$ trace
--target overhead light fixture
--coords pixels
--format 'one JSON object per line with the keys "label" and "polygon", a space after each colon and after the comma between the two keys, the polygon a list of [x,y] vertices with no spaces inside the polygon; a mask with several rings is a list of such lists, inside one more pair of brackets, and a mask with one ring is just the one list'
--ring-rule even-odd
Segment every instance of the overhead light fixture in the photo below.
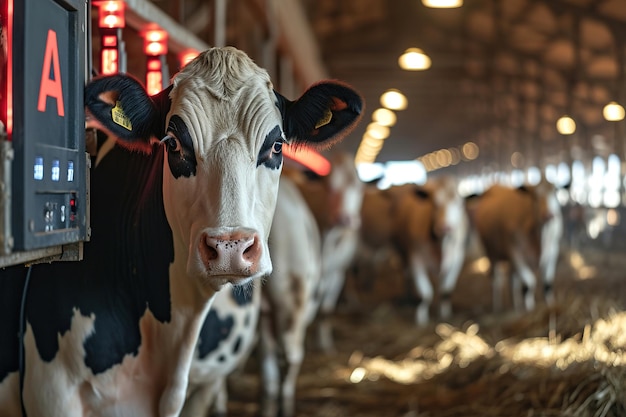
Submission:
{"label": "overhead light fixture", "polygon": [[373,112],[372,116],[372,120],[382,126],[392,127],[396,123],[397,119],[396,115],[393,111],[386,108],[379,108]]}
{"label": "overhead light fixture", "polygon": [[620,121],[624,119],[625,115],[625,108],[615,101],[610,101],[603,109],[603,115],[606,121]]}
{"label": "overhead light fixture", "polygon": [[408,104],[407,98],[398,90],[396,89],[389,89],[381,96],[380,101],[382,106],[388,109],[393,110],[405,110]]}
{"label": "overhead light fixture", "polygon": [[565,135],[570,135],[576,132],[576,124],[574,120],[568,115],[564,115],[558,119],[556,124],[557,130],[560,134]]}
{"label": "overhead light fixture", "polygon": [[390,134],[390,131],[388,127],[384,126],[374,122],[372,122],[367,126],[366,133],[373,138],[381,140],[388,138]]}
{"label": "overhead light fixture", "polygon": [[463,6],[463,0],[422,0],[422,4],[427,7],[436,8],[457,8]]}
{"label": "overhead light fixture", "polygon": [[431,60],[429,56],[424,53],[422,49],[416,48],[409,48],[399,57],[398,62],[400,67],[405,70],[414,71],[427,70],[431,65]]}

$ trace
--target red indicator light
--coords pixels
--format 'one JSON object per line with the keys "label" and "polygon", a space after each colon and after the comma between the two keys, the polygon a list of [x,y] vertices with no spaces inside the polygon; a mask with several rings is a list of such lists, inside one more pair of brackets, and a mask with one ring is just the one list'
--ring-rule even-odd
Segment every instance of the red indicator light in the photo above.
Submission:
{"label": "red indicator light", "polygon": [[114,74],[118,72],[118,49],[113,49],[106,48],[101,50],[101,58],[102,74]]}
{"label": "red indicator light", "polygon": [[117,36],[110,35],[106,35],[102,37],[102,46],[107,47],[116,47],[118,43]]}
{"label": "red indicator light", "polygon": [[148,71],[161,71],[162,67],[160,59],[148,59],[147,67]]}
{"label": "red indicator light", "polygon": [[161,29],[152,29],[144,31],[144,51],[146,55],[154,56],[167,54],[168,50],[167,42],[168,38],[167,32]]}
{"label": "red indicator light", "polygon": [[179,54],[179,60],[181,68],[183,67],[192,60],[199,55],[199,52],[194,50],[188,50]]}
{"label": "red indicator light", "polygon": [[0,1],[1,6],[0,11],[0,17],[6,16],[6,19],[0,19],[0,32],[4,35],[0,37],[0,121],[3,123],[7,133],[7,139],[12,141],[13,119],[13,99],[12,95],[13,81],[13,58],[12,54],[13,40],[13,17],[14,11],[13,4],[13,0]]}
{"label": "red indicator light", "polygon": [[147,83],[146,87],[148,94],[153,95],[159,93],[163,89],[162,80],[163,80],[161,71],[148,71],[146,77]]}
{"label": "red indicator light", "polygon": [[93,2],[99,7],[99,28],[125,28],[125,5],[124,1],[109,0],[111,1]]}

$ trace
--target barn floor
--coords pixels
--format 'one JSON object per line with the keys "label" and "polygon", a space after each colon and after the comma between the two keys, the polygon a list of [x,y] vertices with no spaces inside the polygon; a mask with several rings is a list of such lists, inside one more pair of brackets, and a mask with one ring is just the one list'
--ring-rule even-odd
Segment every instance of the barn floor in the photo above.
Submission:
{"label": "barn floor", "polygon": [[[296,417],[335,417],[564,416],[626,416],[626,255],[590,249],[583,254],[565,249],[562,255],[555,285],[558,303],[550,309],[540,304],[534,312],[491,314],[491,285],[473,262],[466,264],[453,298],[455,314],[449,324],[433,324],[421,329],[414,326],[410,290],[400,291],[402,279],[390,274],[387,287],[396,286],[396,291],[381,292],[374,284],[367,288],[352,281],[347,282],[352,302],[343,300],[334,319],[336,354],[325,354],[315,347],[315,333],[309,332],[309,347],[298,382]],[[230,379],[229,417],[258,416],[258,377],[253,356],[245,369]]]}

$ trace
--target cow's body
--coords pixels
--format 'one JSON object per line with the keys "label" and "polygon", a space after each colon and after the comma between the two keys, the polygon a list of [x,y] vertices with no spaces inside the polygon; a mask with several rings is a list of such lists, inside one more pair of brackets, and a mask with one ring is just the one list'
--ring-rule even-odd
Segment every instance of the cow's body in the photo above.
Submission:
{"label": "cow's body", "polygon": [[200,331],[199,339],[190,369],[188,395],[180,417],[207,416],[212,409],[215,415],[227,416],[227,379],[230,374],[244,365],[257,340],[257,329],[260,311],[261,293],[261,283],[252,283],[245,287],[227,287],[218,292]]}
{"label": "cow's body", "polygon": [[358,176],[352,155],[344,152],[335,152],[330,158],[331,170],[328,175],[321,177],[307,178],[300,174],[291,173],[316,219],[322,240],[322,276],[319,293],[318,341],[321,348],[328,352],[334,350],[331,319],[345,282],[346,272],[352,263],[358,247],[361,222],[360,216],[364,185]]}
{"label": "cow's body", "polygon": [[270,237],[270,249],[274,263],[274,271],[262,288],[263,301],[260,332],[261,340],[262,406],[261,414],[265,417],[273,417],[277,416],[290,417],[294,416],[296,382],[305,353],[305,339],[307,328],[317,313],[320,298],[318,294],[322,270],[321,239],[314,217],[299,190],[287,176],[281,180],[274,221]]}
{"label": "cow's body", "polygon": [[517,287],[521,286],[524,307],[529,310],[535,307],[535,291],[537,283],[537,274],[541,267],[546,278],[546,295],[551,298],[551,287],[559,251],[559,244],[562,227],[561,222],[560,209],[554,195],[554,188],[550,183],[543,182],[536,186],[524,186],[517,189],[497,184],[492,186],[481,195],[471,199],[468,203],[468,207],[474,228],[478,234],[486,255],[490,262],[490,274],[493,280],[493,311],[500,311],[502,307],[503,285],[507,275],[511,277],[511,289],[513,293],[513,301],[518,309],[522,306]]}
{"label": "cow's body", "polygon": [[[177,75],[171,88],[150,99],[137,81],[122,74],[93,80],[85,91],[87,111],[119,143],[101,159],[91,174],[91,241],[85,244],[84,261],[33,265],[26,293],[24,308],[23,405],[28,416],[178,416],[185,398],[190,364],[200,329],[216,292],[226,283],[243,284],[272,272],[267,242],[282,164],[281,145],[287,140],[326,145],[357,120],[362,100],[350,89],[336,84],[322,84],[293,104],[275,92],[266,72],[255,65],[244,53],[233,48],[215,48],[201,54]],[[20,341],[17,336],[20,302],[0,305],[10,333],[0,339],[0,368],[0,416],[14,416],[20,407],[18,378]],[[26,268],[13,267],[0,273],[3,296],[20,300]],[[308,119],[324,119],[330,111],[331,122],[320,127]]]}
{"label": "cow's body", "polygon": [[[420,300],[416,312],[416,321],[418,325],[428,324],[430,306],[435,294],[434,280],[438,288],[440,299],[440,316],[445,319],[450,317],[452,311],[450,298],[465,259],[465,249],[468,231],[468,221],[464,206],[464,202],[457,192],[455,183],[452,179],[445,177],[431,180],[423,186],[407,184],[384,190],[369,188],[364,195],[362,214],[363,223],[361,237],[367,248],[381,248],[387,245],[393,245],[401,255],[405,264],[409,270]],[[432,280],[429,276],[432,271],[438,278]]]}

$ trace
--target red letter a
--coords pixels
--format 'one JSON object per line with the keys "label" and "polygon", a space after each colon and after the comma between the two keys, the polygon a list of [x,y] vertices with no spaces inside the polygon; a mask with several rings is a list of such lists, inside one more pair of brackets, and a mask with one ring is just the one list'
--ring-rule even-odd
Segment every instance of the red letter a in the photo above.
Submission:
{"label": "red letter a", "polygon": [[[41,112],[46,112],[46,101],[48,96],[56,98],[58,115],[64,117],[64,109],[59,58],[56,32],[49,30],[45,49],[43,67],[40,85],[40,89],[37,109]],[[54,79],[49,78],[51,65],[53,65],[54,75]]]}

